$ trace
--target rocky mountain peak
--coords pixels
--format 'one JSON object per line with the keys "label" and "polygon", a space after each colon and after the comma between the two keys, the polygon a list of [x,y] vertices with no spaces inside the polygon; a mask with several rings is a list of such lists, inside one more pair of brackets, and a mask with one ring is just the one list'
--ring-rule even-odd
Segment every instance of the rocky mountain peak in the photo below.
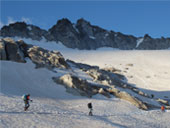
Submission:
{"label": "rocky mountain peak", "polygon": [[91,26],[90,22],[89,22],[82,18],[81,18],[79,19],[78,19],[76,24],[79,25],[86,25]]}
{"label": "rocky mountain peak", "polygon": [[55,25],[51,28],[49,29],[49,33],[53,38],[53,40],[62,42],[65,46],[72,48],[77,48],[80,41],[79,40],[78,33],[75,29],[73,25],[68,19],[64,18],[64,19],[59,20],[56,25]]}
{"label": "rocky mountain peak", "polygon": [[2,30],[6,27],[12,28],[18,30],[20,30],[21,31],[26,29],[27,25],[25,22],[18,22],[14,23],[8,25],[10,26],[4,26],[2,29]]}
{"label": "rocky mountain peak", "polygon": [[58,26],[61,25],[68,25],[72,24],[71,21],[66,18],[62,18],[64,19],[58,20],[57,24]]}
{"label": "rocky mountain peak", "polygon": [[17,23],[13,23],[7,26],[5,26],[1,29],[0,34],[0,36],[5,37],[14,37],[18,36],[16,37],[30,38],[34,40],[41,40],[44,36],[46,39],[47,35],[47,31],[42,29],[38,27],[33,25],[29,25],[24,22],[15,22]]}
{"label": "rocky mountain peak", "polygon": [[144,39],[152,39],[150,35],[149,37],[149,34],[145,34],[144,37]]}
{"label": "rocky mountain peak", "polygon": [[14,36],[16,34],[21,36],[23,32],[25,34],[26,34],[27,28],[27,24],[24,22],[18,22],[10,24],[7,26],[2,27],[1,32],[1,36]]}
{"label": "rocky mountain peak", "polygon": [[82,18],[78,20],[77,21],[76,28],[78,29],[80,33],[82,33],[85,37],[85,35],[88,36],[93,36],[93,28],[90,23],[90,22],[87,21]]}
{"label": "rocky mountain peak", "polygon": [[[126,35],[119,32],[109,31],[106,30],[98,26],[91,25],[91,23],[82,18],[78,20],[76,24],[73,24],[69,19],[65,18],[64,18],[60,20],[53,26],[47,31],[33,25],[29,25],[23,22],[17,22],[3,27],[0,31],[0,36],[5,37],[16,37],[16,36],[24,38],[30,38],[34,40],[38,40],[38,41],[44,38],[48,41],[53,41],[57,42],[59,41],[69,48],[88,49],[96,49],[102,47],[107,47],[118,48],[123,50],[138,49],[166,49],[170,48],[170,39],[168,38],[155,38],[157,39],[152,38],[147,34],[145,34],[143,38],[141,36],[140,38],[130,35]],[[141,45],[136,45],[139,44]]]}
{"label": "rocky mountain peak", "polygon": [[64,35],[66,33],[69,31],[74,29],[72,23],[66,18],[62,18],[64,19],[59,20],[56,25],[54,25],[51,29],[50,27],[49,31],[51,34],[55,34],[56,31],[59,32]]}

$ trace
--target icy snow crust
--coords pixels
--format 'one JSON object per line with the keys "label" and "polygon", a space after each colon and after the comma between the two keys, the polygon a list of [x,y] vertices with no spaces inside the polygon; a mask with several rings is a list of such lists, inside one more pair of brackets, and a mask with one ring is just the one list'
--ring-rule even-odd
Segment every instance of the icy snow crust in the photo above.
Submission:
{"label": "icy snow crust", "polygon": [[[56,69],[57,73],[48,70],[44,68],[36,69],[34,64],[28,59],[26,64],[6,61],[0,61],[0,69],[1,73],[0,82],[0,128],[67,128],[134,128],[138,127],[141,128],[166,128],[170,127],[170,111],[162,112],[158,109],[157,110],[145,111],[139,109],[127,102],[114,97],[109,99],[102,96],[98,95],[90,99],[85,97],[74,96],[66,92],[64,87],[53,82],[51,77],[55,76],[59,76],[69,71],[60,70]],[[80,51],[76,49],[69,49],[65,47],[60,43],[40,41],[41,42],[24,39],[25,42],[40,46],[46,49],[60,51],[66,59],[70,59],[75,61],[92,65],[97,65],[101,67],[114,67],[121,70],[121,73],[124,74],[129,82],[140,88],[144,91],[150,94],[154,93],[156,97],[164,98],[164,96],[170,97],[170,50],[148,51],[124,51],[107,48],[99,49],[95,51],[93,50],[89,51],[85,50]],[[28,112],[23,111],[24,104],[21,98],[22,95],[29,92],[33,101]],[[94,116],[88,116],[87,102],[92,102],[94,109]],[[73,68],[76,74],[87,80],[91,80],[91,78],[79,70]],[[128,64],[133,64],[133,66],[129,66]]]}

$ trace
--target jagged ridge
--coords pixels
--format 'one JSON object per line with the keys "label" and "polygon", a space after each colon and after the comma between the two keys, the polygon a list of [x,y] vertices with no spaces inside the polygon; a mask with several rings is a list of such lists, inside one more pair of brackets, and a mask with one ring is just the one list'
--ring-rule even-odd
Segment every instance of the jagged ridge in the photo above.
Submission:
{"label": "jagged ridge", "polygon": [[77,20],[76,24],[71,23],[68,19],[64,18],[55,23],[57,24],[53,26],[47,31],[33,25],[29,25],[23,22],[17,22],[3,27],[0,32],[0,36],[5,37],[13,37],[17,36],[19,37],[30,38],[34,40],[40,40],[44,38],[48,41],[56,41],[56,43],[59,41],[63,43],[66,46],[70,48],[87,49],[95,49],[103,47],[109,47],[121,49],[126,50],[136,49],[151,50],[162,49],[166,49],[170,48],[170,38],[154,38],[150,37],[147,33],[144,37],[137,37],[130,35],[125,35],[119,32],[109,31],[108,31],[97,26],[92,25],[87,21],[81,18],[82,19]]}

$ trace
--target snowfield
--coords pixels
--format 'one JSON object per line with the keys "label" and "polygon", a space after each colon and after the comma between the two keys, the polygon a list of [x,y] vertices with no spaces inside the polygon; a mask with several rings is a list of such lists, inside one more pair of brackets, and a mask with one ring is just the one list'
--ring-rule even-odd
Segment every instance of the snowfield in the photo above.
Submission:
{"label": "snowfield", "polygon": [[[61,75],[69,71],[64,71],[56,69],[57,73],[48,70],[44,68],[36,69],[34,64],[28,59],[26,64],[7,61],[0,61],[0,124],[0,128],[170,128],[170,110],[166,110],[166,112],[161,112],[159,109],[147,111],[141,110],[126,101],[113,97],[109,99],[101,95],[97,95],[92,98],[77,96],[72,95],[66,92],[64,86],[58,85],[51,79],[54,76]],[[124,51],[108,48],[104,48],[90,51],[65,48],[63,45],[52,42],[39,41],[33,41],[29,39],[24,39],[26,43],[40,46],[46,49],[60,51],[64,58],[87,64],[100,66],[100,68],[109,67],[114,67],[121,70],[120,73],[126,76],[128,82],[148,93],[153,94],[157,97],[170,99],[170,50],[148,51],[138,51],[134,50],[130,51]],[[30,93],[33,100],[29,109],[26,113],[23,110],[24,104],[21,98],[21,96],[26,93]],[[94,108],[93,112],[95,116],[88,116],[87,103],[92,102]],[[84,78],[91,79],[79,70],[75,70],[75,73]]]}

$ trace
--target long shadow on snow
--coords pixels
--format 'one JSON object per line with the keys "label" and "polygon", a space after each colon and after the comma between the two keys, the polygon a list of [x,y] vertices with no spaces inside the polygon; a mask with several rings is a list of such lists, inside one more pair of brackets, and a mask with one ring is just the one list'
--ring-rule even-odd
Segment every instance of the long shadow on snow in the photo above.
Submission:
{"label": "long shadow on snow", "polygon": [[114,128],[114,126],[122,128],[126,128],[128,127],[120,124],[118,124],[113,122],[106,118],[104,118],[109,116],[107,116],[103,117],[105,116],[100,116],[94,115],[93,117],[99,120],[104,121],[109,124],[113,126]]}
{"label": "long shadow on snow", "polygon": [[28,112],[30,111],[24,112],[19,112],[13,111],[9,112],[5,111],[0,111],[0,113],[5,114],[46,114],[44,115],[51,114],[49,115],[53,114],[55,113],[43,112]]}

